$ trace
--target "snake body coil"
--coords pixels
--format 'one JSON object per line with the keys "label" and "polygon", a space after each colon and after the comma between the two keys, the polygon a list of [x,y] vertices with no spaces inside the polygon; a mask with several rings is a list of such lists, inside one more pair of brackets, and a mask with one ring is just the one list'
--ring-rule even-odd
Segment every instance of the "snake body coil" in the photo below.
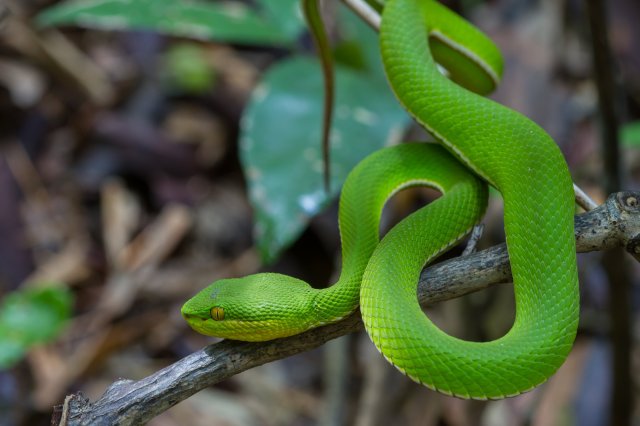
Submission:
{"label": "snake body coil", "polygon": [[[340,226],[343,248],[343,268],[339,282],[327,289],[317,291],[300,280],[275,274],[259,274],[239,279],[217,281],[184,305],[182,313],[193,328],[205,334],[243,340],[266,340],[290,335],[342,318],[360,305],[365,327],[375,345],[392,364],[413,379],[439,391],[464,398],[499,398],[517,395],[545,381],[564,362],[575,337],[578,320],[578,289],[573,222],[573,191],[571,178],[559,148],[541,128],[520,114],[478,95],[491,92],[500,74],[500,57],[493,45],[474,28],[435,1],[390,0],[385,4],[380,34],[382,59],[390,85],[401,103],[453,156],[501,192],[505,203],[505,229],[514,282],[517,315],[512,329],[502,338],[489,342],[468,342],[449,336],[436,327],[422,312],[416,298],[417,281],[424,264],[458,240],[479,220],[486,198],[484,187],[438,146],[409,144],[383,150],[368,157],[350,173],[340,198]],[[379,216],[383,204],[397,189],[414,184],[426,184],[442,190],[446,195],[401,221],[378,243]],[[434,58],[450,72],[447,79],[438,71]]]}

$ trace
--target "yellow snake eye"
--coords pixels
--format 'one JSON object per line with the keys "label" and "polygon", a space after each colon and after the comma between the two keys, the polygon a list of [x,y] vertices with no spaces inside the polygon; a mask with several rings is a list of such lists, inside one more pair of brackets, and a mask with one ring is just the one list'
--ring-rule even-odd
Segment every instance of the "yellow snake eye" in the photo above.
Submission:
{"label": "yellow snake eye", "polygon": [[212,307],[210,311],[211,318],[216,321],[222,321],[224,318],[224,309],[221,307]]}

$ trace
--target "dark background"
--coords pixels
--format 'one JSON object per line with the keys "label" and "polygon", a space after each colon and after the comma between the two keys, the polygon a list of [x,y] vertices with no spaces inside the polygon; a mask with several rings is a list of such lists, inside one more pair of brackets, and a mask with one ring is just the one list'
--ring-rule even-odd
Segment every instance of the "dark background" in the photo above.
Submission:
{"label": "dark background", "polygon": [[[302,236],[275,264],[263,266],[252,244],[252,214],[237,153],[238,128],[242,110],[263,71],[285,54],[278,49],[197,42],[141,31],[98,31],[68,27],[40,32],[32,24],[33,17],[52,1],[16,1],[0,32],[0,297],[33,281],[62,281],[75,295],[73,317],[58,341],[32,349],[14,368],[0,372],[0,425],[48,425],[52,405],[61,403],[67,393],[81,391],[94,400],[119,376],[137,380],[213,341],[190,330],[179,315],[180,306],[192,294],[215,279],[267,270],[289,273],[321,286],[330,282],[339,252],[335,205],[312,222]],[[439,395],[410,381],[383,361],[365,334],[347,336],[317,350],[250,370],[186,400],[152,421],[151,425],[305,425],[310,424],[401,425],[602,425],[611,424],[612,394],[622,422],[637,423],[637,366],[640,355],[636,327],[616,341],[630,363],[615,387],[612,372],[612,327],[625,327],[611,320],[610,312],[626,312],[625,303],[610,305],[610,286],[626,289],[622,301],[632,305],[631,327],[638,322],[637,265],[619,253],[617,268],[626,268],[626,275],[612,280],[601,262],[602,252],[579,255],[582,302],[580,333],[568,361],[546,385],[516,398],[492,402],[464,401]],[[495,99],[526,114],[545,128],[563,149],[576,182],[600,204],[606,196],[598,96],[586,2],[575,0],[503,0],[485,2],[452,1],[447,4],[467,15],[495,40],[505,56],[506,72]],[[634,0],[612,0],[605,3],[612,58],[602,65],[612,71],[616,129],[640,118],[640,3]],[[441,304],[428,311],[430,316],[451,334],[472,339],[492,339],[508,330],[514,314],[511,286],[500,287]],[[215,84],[200,92],[186,91],[162,78],[165,53],[176,43],[192,43],[203,54],[216,77]],[[622,189],[638,188],[639,150],[631,144],[620,145]],[[500,197],[492,197],[481,247],[503,241]],[[387,215],[403,215],[428,194],[416,190],[397,197]],[[55,62],[56,57],[71,65],[63,72]],[[301,36],[301,46],[310,46],[308,36]]]}

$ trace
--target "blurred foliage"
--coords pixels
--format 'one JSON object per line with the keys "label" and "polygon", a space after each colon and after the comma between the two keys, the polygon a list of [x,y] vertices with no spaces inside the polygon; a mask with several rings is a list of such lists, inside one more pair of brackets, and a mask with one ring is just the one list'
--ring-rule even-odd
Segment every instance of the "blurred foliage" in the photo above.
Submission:
{"label": "blurred foliage", "polygon": [[43,11],[36,19],[41,26],[75,25],[93,29],[124,30],[139,29],[156,31],[171,35],[200,39],[222,41],[245,44],[268,45],[285,45],[293,43],[303,28],[303,23],[296,10],[298,0],[275,0],[263,1],[261,10],[257,11],[239,2],[218,2],[155,0],[76,0],[57,4]]}
{"label": "blurred foliage", "polygon": [[[318,61],[300,57],[295,51],[290,58],[274,64],[258,86],[243,116],[240,141],[242,163],[249,187],[250,200],[255,211],[255,239],[264,261],[271,262],[299,236],[311,217],[321,211],[338,193],[349,171],[368,154],[399,139],[403,128],[410,121],[387,88],[379,57],[377,36],[373,30],[344,8],[339,8],[338,25],[342,37],[335,50],[336,65],[336,101],[331,140],[332,148],[332,176],[330,193],[325,193],[322,183],[321,131],[323,100],[322,74]],[[223,3],[170,2],[166,0],[82,0],[53,6],[39,15],[38,20],[41,25],[73,24],[93,28],[123,29],[140,28],[156,30],[167,34],[241,43],[290,45],[303,28],[297,0],[259,1],[260,14],[238,3]],[[189,92],[201,92],[213,84],[214,76],[195,46],[178,45],[166,54],[170,77],[177,86]]]}
{"label": "blurred foliage", "polygon": [[5,296],[0,307],[0,368],[6,368],[10,367],[21,359],[31,346],[52,340],[59,334],[71,314],[72,302],[72,295],[67,289],[58,287],[47,287],[45,288],[29,289],[13,292]]}
{"label": "blurred foliage", "polygon": [[633,121],[635,122],[628,123],[621,128],[621,140],[624,145],[629,146],[636,147],[640,147],[640,121]]}
{"label": "blurred foliage", "polygon": [[202,50],[199,46],[187,43],[180,43],[171,46],[165,55],[165,66],[170,84],[174,85],[179,90],[189,93],[202,93],[213,87],[215,82],[216,77],[215,72],[208,63]]}

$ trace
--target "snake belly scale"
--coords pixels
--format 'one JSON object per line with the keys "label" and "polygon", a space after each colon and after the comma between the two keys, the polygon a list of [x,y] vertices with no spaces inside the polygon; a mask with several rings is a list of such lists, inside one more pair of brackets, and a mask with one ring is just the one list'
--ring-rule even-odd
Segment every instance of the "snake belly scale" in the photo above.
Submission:
{"label": "snake belly scale", "polygon": [[[552,139],[537,125],[520,114],[481,96],[493,90],[501,71],[498,51],[478,30],[433,0],[388,0],[384,6],[380,36],[381,53],[387,78],[400,103],[444,148],[429,144],[407,144],[381,150],[364,159],[349,176],[341,194],[339,218],[344,263],[339,281],[328,289],[316,290],[298,279],[277,274],[259,274],[237,279],[220,280],[200,292],[185,304],[181,312],[193,329],[205,334],[240,340],[267,340],[292,335],[342,318],[360,306],[365,327],[374,344],[391,363],[414,380],[440,392],[464,398],[491,399],[518,395],[540,384],[556,371],[569,353],[577,331],[579,302],[573,221],[574,204],[572,181],[562,154]],[[505,336],[490,342],[468,342],[446,335],[423,314],[416,297],[417,279],[425,263],[459,240],[481,218],[486,200],[486,187],[466,170],[470,170],[498,189],[504,198],[505,229],[514,283],[516,310],[514,325]],[[379,242],[378,229],[382,205],[397,189],[422,183],[441,190],[445,195],[401,221]],[[446,79],[437,68],[436,61],[450,72]]]}

